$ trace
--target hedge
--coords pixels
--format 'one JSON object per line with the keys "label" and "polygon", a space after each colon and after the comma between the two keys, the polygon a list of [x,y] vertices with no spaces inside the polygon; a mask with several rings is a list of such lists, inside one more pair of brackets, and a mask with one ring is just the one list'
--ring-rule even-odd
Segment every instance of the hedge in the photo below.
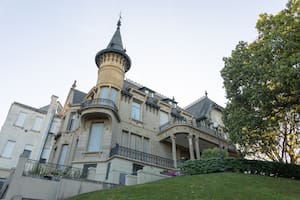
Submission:
{"label": "hedge", "polygon": [[188,175],[203,174],[207,173],[222,172],[236,172],[254,174],[262,175],[266,176],[283,177],[296,179],[300,180],[300,165],[292,164],[288,164],[277,162],[264,161],[254,160],[250,160],[238,158],[207,158],[209,159],[191,160],[187,161],[183,163],[179,166],[181,174]]}

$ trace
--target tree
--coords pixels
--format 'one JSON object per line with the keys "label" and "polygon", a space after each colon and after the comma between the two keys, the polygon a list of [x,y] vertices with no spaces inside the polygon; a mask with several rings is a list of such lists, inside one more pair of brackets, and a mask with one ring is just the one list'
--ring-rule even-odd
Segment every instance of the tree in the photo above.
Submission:
{"label": "tree", "polygon": [[285,9],[275,15],[267,14],[261,14],[257,22],[256,27],[258,31],[258,36],[256,40],[251,43],[240,41],[232,52],[230,57],[223,58],[224,62],[224,67],[221,72],[224,81],[224,85],[228,102],[224,111],[224,122],[232,142],[238,146],[242,154],[247,155],[270,159],[274,161],[294,163],[300,163],[300,0],[290,0]]}

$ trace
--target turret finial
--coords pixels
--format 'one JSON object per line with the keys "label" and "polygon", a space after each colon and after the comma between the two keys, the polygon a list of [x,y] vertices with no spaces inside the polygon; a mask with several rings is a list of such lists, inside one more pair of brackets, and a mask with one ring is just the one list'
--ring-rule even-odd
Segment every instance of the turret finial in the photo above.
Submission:
{"label": "turret finial", "polygon": [[208,93],[205,89],[205,95],[207,98],[208,94]]}
{"label": "turret finial", "polygon": [[77,84],[76,86],[77,81],[75,79],[73,85],[72,83],[72,88],[76,88]]}
{"label": "turret finial", "polygon": [[121,25],[121,20],[122,18],[121,13],[120,11],[119,18],[119,19],[117,23],[117,28],[119,29]]}

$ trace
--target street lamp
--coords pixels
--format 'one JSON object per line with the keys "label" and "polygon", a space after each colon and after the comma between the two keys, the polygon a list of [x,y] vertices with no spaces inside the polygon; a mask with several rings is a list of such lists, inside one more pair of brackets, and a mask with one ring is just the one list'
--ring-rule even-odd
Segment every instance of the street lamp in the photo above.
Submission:
{"label": "street lamp", "polygon": [[218,122],[214,122],[213,125],[214,129],[215,128],[218,141],[219,151],[219,155],[221,160],[223,158],[222,154],[222,150],[220,142],[220,138],[218,130],[219,125]]}

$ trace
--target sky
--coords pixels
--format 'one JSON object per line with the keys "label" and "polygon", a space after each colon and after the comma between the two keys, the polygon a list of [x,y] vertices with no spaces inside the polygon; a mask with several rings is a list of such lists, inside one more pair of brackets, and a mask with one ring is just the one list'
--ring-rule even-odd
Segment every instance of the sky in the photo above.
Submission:
{"label": "sky", "polygon": [[121,32],[123,43],[132,61],[131,69],[126,73],[126,77],[170,98],[174,97],[180,106],[184,107],[202,97],[206,90],[209,98],[224,107],[227,101],[220,72],[224,65],[222,58],[230,56],[231,52],[240,40],[251,42],[255,40],[257,36],[255,25],[260,13],[276,13],[285,8],[287,0],[184,0],[153,0],[149,1],[137,0],[124,1],[120,0],[53,0],[49,1],[33,0],[0,0],[0,90],[1,94],[0,107],[0,128],[3,124],[11,104],[15,101],[38,108],[50,103],[50,98],[53,94],[59,97],[59,101],[64,104],[69,90],[74,81],[77,80],[77,89],[87,93],[97,82],[97,69],[94,59],[96,53],[107,46],[116,28],[117,21],[121,11],[122,19]]}

